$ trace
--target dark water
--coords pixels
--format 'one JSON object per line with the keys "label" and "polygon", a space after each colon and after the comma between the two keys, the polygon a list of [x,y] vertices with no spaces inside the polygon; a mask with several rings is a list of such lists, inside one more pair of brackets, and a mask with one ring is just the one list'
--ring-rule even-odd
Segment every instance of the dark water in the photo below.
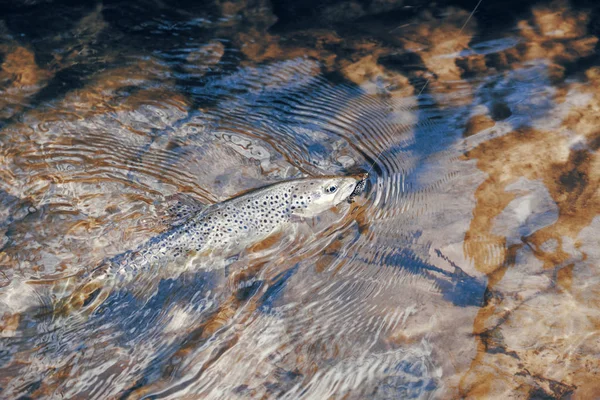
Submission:
{"label": "dark water", "polygon": [[[164,2],[159,0],[78,2],[43,0],[0,1],[0,314],[0,393],[2,398],[291,398],[321,399],[476,398],[595,398],[600,396],[600,239],[600,166],[599,150],[600,78],[598,7],[594,2],[514,2],[318,1]],[[76,276],[170,228],[165,212],[177,194],[207,205],[220,202],[242,191],[301,176],[341,175],[369,169],[367,190],[353,204],[252,249],[223,268],[206,268],[181,276],[147,276],[115,291],[90,315],[58,315],[52,311],[56,300],[71,293]]]}

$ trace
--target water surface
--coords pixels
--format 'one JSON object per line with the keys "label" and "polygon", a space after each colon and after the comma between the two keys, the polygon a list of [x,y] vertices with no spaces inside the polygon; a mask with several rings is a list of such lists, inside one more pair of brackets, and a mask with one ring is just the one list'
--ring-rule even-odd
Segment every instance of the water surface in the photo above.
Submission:
{"label": "water surface", "polygon": [[[0,296],[0,392],[2,398],[198,398],[383,399],[414,398],[594,398],[600,394],[597,378],[600,368],[600,208],[598,8],[593,2],[453,2],[363,1],[252,2],[116,1],[82,2],[30,0],[4,3],[0,16]],[[180,276],[151,275],[114,291],[92,315],[54,315],[53,303],[73,290],[70,278],[142,243],[172,226],[166,211],[179,195],[208,206],[247,190],[295,177],[354,173],[370,170],[367,191],[354,202],[227,261],[227,268],[204,269]]]}

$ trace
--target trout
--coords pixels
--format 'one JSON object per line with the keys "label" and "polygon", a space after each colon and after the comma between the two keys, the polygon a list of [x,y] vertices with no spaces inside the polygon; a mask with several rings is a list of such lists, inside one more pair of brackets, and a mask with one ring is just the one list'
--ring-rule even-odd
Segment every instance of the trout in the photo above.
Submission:
{"label": "trout", "polygon": [[111,288],[133,281],[141,275],[174,265],[184,269],[213,254],[219,254],[220,258],[230,257],[275,234],[282,231],[297,219],[313,217],[345,201],[352,202],[355,196],[363,191],[368,173],[349,176],[335,176],[295,179],[274,184],[247,192],[241,195],[211,206],[189,217],[186,221],[170,230],[150,239],[135,250],[122,253],[105,261],[84,276],[83,283],[69,296],[60,300],[56,308],[61,313],[74,309],[94,310],[108,297]]}

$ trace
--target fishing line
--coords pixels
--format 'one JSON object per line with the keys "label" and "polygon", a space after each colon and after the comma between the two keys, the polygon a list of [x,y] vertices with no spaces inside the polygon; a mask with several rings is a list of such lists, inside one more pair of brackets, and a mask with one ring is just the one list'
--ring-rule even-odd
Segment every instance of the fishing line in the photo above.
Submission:
{"label": "fishing line", "polygon": [[[473,16],[476,11],[479,7],[483,0],[479,0],[465,21],[457,35],[458,37],[462,33],[466,26]],[[380,160],[381,153],[379,154],[375,154],[375,157],[369,168],[366,173],[368,174],[372,171],[374,166],[376,162]],[[417,95],[416,97],[417,101],[429,83],[431,78],[427,78],[427,79],[423,86]]]}

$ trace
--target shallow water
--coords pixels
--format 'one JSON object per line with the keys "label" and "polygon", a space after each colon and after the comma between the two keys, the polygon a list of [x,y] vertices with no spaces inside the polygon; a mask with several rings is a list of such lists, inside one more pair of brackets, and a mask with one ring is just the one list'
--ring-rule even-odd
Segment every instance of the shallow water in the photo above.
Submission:
{"label": "shallow water", "polygon": [[[107,1],[92,3],[26,0],[3,4],[0,19],[0,306],[0,392],[2,398],[347,398],[592,398],[600,396],[600,241],[600,199],[598,9],[594,2],[490,2],[421,2],[393,1],[257,2]],[[247,190],[294,177],[354,173],[370,170],[366,192],[348,204],[225,261],[227,268],[203,269],[182,275],[151,274],[116,290],[90,315],[58,315],[52,311],[56,299],[70,294],[76,276],[170,228],[171,222],[165,215],[176,195],[211,205]]]}

